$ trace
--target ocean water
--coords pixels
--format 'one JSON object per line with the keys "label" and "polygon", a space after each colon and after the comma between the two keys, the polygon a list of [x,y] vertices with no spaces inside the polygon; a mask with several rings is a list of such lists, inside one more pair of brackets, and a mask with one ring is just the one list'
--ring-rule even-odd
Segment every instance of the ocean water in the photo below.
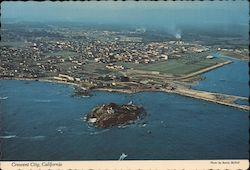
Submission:
{"label": "ocean water", "polygon": [[216,69],[212,71],[205,73],[202,75],[205,79],[201,81],[200,81],[198,85],[193,86],[194,89],[216,92],[232,95],[243,96],[248,97],[249,95],[249,72],[248,61],[246,61],[240,60],[225,56],[220,56],[220,52],[216,52],[211,54],[212,55],[219,58],[225,58],[230,60],[234,62],[232,63]]}
{"label": "ocean water", "polygon": [[[73,91],[73,87],[69,85],[31,81],[0,80],[0,112],[1,128],[0,135],[2,156],[1,160],[118,160],[122,153],[127,154],[126,160],[138,160],[161,159],[165,160],[182,159],[248,159],[248,132],[249,124],[247,111],[224,106],[204,101],[178,95],[159,92],[145,92],[133,94],[125,94],[105,92],[93,92],[93,96],[89,97],[72,97]],[[125,128],[112,128],[104,130],[91,127],[85,122],[81,118],[95,106],[112,102],[123,104],[132,101],[136,104],[141,105],[145,108],[147,115],[143,121],[147,123],[146,127],[140,127],[138,123],[130,125]]]}

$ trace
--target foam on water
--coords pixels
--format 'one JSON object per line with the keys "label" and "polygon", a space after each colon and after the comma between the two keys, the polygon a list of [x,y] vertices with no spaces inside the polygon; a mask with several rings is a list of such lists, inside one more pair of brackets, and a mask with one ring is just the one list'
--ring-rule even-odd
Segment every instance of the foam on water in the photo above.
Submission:
{"label": "foam on water", "polygon": [[52,101],[50,100],[48,100],[44,99],[46,100],[42,99],[37,99],[33,101],[43,103],[48,103]]}
{"label": "foam on water", "polygon": [[56,132],[57,131],[61,133],[64,133],[67,128],[68,127],[63,126],[59,126],[61,127],[56,128]]}
{"label": "foam on water", "polygon": [[92,132],[89,134],[94,135],[95,135],[103,133],[108,131],[110,129],[104,129],[104,130]]}
{"label": "foam on water", "polygon": [[0,139],[5,139],[16,138],[18,136],[14,135],[8,135],[6,136],[0,136]]}
{"label": "foam on water", "polygon": [[43,139],[46,137],[44,136],[34,136],[22,137],[15,135],[8,135],[4,136],[0,136],[0,139],[8,139],[15,138],[28,139]]}
{"label": "foam on water", "polygon": [[44,139],[46,137],[44,136],[33,136],[29,137],[21,137],[19,138],[30,139],[34,139],[35,140],[40,139]]}

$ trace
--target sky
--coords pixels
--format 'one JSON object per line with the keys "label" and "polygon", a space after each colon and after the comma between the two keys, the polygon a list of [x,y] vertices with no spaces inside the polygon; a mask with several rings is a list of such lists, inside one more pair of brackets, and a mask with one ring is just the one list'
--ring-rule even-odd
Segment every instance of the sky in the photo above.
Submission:
{"label": "sky", "polygon": [[233,24],[248,25],[248,15],[249,11],[248,1],[243,1],[240,0],[236,1],[202,1],[167,1],[147,2],[141,1],[137,2],[133,1],[118,2],[112,1],[103,1],[99,2],[95,1],[77,2],[72,1],[66,2],[50,2],[52,1],[38,2],[31,1],[25,2],[1,2],[1,9],[2,19],[14,19],[17,21],[37,21],[41,22],[52,21],[64,21],[88,23],[107,24],[122,24],[142,26],[149,27],[149,26],[174,27],[177,25],[194,25]]}

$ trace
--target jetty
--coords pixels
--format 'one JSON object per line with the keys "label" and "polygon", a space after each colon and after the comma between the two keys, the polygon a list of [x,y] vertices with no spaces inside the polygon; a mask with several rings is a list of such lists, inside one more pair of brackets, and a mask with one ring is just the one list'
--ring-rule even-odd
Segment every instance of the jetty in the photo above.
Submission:
{"label": "jetty", "polygon": [[244,100],[248,100],[248,98],[246,97],[232,95],[228,95],[220,93],[209,92],[197,90],[182,88],[176,88],[175,90],[171,90],[161,89],[161,90],[166,92],[179,94],[181,95],[199,99],[203,100],[220,104],[237,108],[250,111],[250,109],[249,105],[243,105],[235,103],[235,101],[239,99]]}
{"label": "jetty", "polygon": [[[173,93],[185,96],[203,100],[220,104],[227,106],[233,107],[249,111],[250,109],[249,105],[244,105],[235,103],[235,101],[239,99],[242,100],[249,100],[247,99],[249,98],[240,96],[223,94],[221,93],[210,92],[198,90],[191,89],[179,84],[176,84],[175,88],[171,89],[165,88],[163,87],[158,89],[146,88],[126,89],[120,89],[103,87],[101,88],[95,88],[91,89],[91,90],[104,91],[112,92],[125,93],[131,94],[134,93],[148,91],[156,91],[160,92]],[[71,85],[75,86],[78,89],[83,89],[80,91],[84,91],[85,95],[89,96],[91,92],[89,88],[86,92],[86,88],[82,86],[78,83],[69,82],[65,81],[51,80],[51,78],[42,78],[38,79],[24,78],[4,78],[7,79],[24,80],[35,81],[33,80],[38,81],[55,83],[59,83]]]}

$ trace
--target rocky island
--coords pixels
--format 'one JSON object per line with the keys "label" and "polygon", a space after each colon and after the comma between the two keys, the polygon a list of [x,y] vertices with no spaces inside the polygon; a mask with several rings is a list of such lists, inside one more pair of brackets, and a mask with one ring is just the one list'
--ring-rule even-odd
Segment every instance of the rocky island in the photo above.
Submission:
{"label": "rocky island", "polygon": [[105,105],[95,107],[93,110],[86,115],[85,119],[90,123],[96,127],[101,128],[109,128],[109,127],[125,125],[133,122],[137,120],[142,118],[142,116],[146,114],[144,108],[133,104],[130,101],[130,103],[122,105],[114,104],[116,103],[104,104]]}

